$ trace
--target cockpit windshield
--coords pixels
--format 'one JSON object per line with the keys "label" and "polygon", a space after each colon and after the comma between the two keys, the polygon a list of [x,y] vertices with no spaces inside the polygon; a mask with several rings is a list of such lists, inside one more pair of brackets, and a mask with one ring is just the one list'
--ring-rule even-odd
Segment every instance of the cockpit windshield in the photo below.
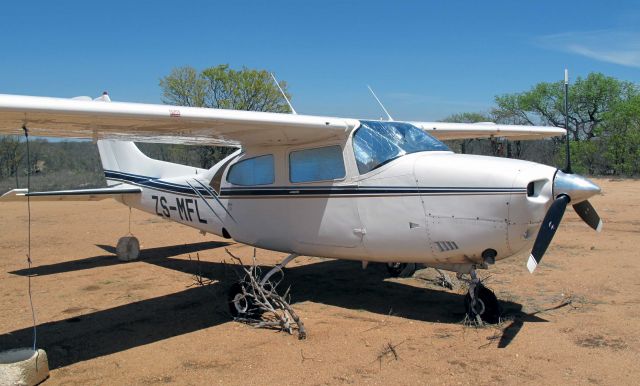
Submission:
{"label": "cockpit windshield", "polygon": [[410,124],[395,122],[371,121],[361,121],[361,125],[355,132],[353,136],[353,145],[356,161],[360,174],[364,174],[406,154],[427,151],[450,151],[447,146],[422,130]]}

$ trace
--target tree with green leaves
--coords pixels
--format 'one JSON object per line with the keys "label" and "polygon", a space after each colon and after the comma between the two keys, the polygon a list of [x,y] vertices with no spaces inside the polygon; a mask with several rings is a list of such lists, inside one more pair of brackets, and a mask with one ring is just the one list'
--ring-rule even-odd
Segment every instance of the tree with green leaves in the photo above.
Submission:
{"label": "tree with green leaves", "polygon": [[[633,133],[631,116],[633,109],[633,104],[640,92],[638,85],[598,73],[590,73],[586,78],[578,77],[569,88],[568,134],[570,139],[572,155],[577,171],[590,174],[613,173],[623,173],[630,166],[612,168],[610,161],[614,158],[619,165],[623,157],[627,161],[633,152],[633,141],[621,144],[622,138],[626,138]],[[564,128],[564,81],[557,82],[541,82],[524,92],[496,96],[495,101],[497,106],[491,111],[497,122],[516,124],[536,124],[551,125]],[[564,158],[564,149],[559,149],[556,156]],[[627,151],[621,151],[622,144],[631,146]],[[620,126],[625,128],[622,134]],[[623,152],[626,156],[620,157]]]}
{"label": "tree with green leaves", "polygon": [[[254,111],[286,113],[291,111],[289,107],[268,71],[251,69],[244,67],[240,70],[234,70],[225,64],[207,68],[198,72],[195,68],[189,66],[174,68],[171,73],[160,80],[160,84],[163,94],[163,102],[175,105]],[[192,149],[199,155],[201,167],[208,168],[216,161],[229,154],[233,150],[229,148],[210,146],[199,146]],[[279,85],[290,100],[286,82],[280,80]]]}
{"label": "tree with green leaves", "polygon": [[[567,129],[573,141],[588,140],[596,136],[598,127],[603,121],[606,115],[619,103],[625,101],[638,94],[638,89],[637,85],[598,73],[590,73],[586,78],[578,77],[570,87],[569,98],[569,125]],[[498,122],[516,124],[547,124],[564,128],[564,81],[552,82],[541,82],[525,92],[496,96],[495,101],[497,106],[492,110],[492,114]]]}
{"label": "tree with green leaves", "polygon": [[[173,69],[171,73],[160,80],[160,86],[163,92],[163,102],[168,103],[189,106],[254,111],[288,113],[290,109],[278,88],[274,83],[268,71],[251,69],[244,67],[240,70],[233,70],[226,64],[207,68],[199,72],[194,68],[187,66]],[[286,82],[280,80],[279,84],[289,99]]]}
{"label": "tree with green leaves", "polygon": [[604,122],[598,130],[598,134],[603,140],[602,146],[605,159],[611,173],[621,175],[636,175],[640,174],[640,93],[627,100],[616,104],[605,116]]}
{"label": "tree with green leaves", "polygon": [[19,188],[19,167],[24,156],[24,149],[18,136],[0,136],[0,178],[9,177],[15,177],[16,188]]}

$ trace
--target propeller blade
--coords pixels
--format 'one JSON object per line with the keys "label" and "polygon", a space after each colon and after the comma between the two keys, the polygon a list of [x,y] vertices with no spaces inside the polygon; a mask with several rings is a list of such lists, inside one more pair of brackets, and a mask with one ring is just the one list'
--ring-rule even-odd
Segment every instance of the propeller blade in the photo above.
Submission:
{"label": "propeller blade", "polygon": [[538,265],[551,242],[552,239],[559,225],[565,211],[566,207],[570,200],[569,196],[562,194],[554,201],[545,216],[535,241],[529,258],[526,266],[531,274]]}
{"label": "propeller blade", "polygon": [[603,223],[596,211],[589,202],[586,200],[576,204],[572,206],[577,214],[578,214],[580,218],[592,228],[598,232],[601,232],[603,225]]}

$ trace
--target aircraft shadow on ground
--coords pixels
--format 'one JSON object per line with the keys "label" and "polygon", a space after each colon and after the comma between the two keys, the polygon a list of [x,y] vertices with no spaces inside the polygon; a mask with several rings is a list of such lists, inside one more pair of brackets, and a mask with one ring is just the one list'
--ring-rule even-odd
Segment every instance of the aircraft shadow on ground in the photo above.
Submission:
{"label": "aircraft shadow on ground", "polygon": [[[111,254],[107,255],[96,256],[83,259],[67,261],[53,264],[36,266],[29,269],[22,269],[9,272],[11,274],[23,276],[31,275],[42,276],[62,273],[110,266],[128,263],[122,262],[115,258],[116,248],[108,245],[95,245]],[[143,260],[168,258],[184,254],[193,253],[231,245],[227,242],[221,242],[209,241],[196,243],[144,249],[140,250],[140,255],[138,261]]]}
{"label": "aircraft shadow on ground", "polygon": [[[82,361],[115,353],[214,326],[229,321],[229,316],[217,307],[212,306],[212,290],[204,287],[197,287],[169,295],[132,303],[117,307],[59,321],[41,324],[37,326],[38,341],[37,346],[48,351],[49,368],[54,369],[67,366]],[[32,343],[32,327],[0,335],[0,348],[4,349],[28,346]]]}
{"label": "aircraft shadow on ground", "polygon": [[[50,367],[54,369],[214,326],[230,321],[227,300],[227,288],[239,278],[232,270],[240,268],[221,263],[170,258],[181,254],[222,247],[228,243],[206,242],[187,245],[147,249],[141,256],[146,263],[191,274],[200,273],[205,277],[216,281],[213,285],[191,287],[179,292],[62,320],[38,325],[38,345],[49,352]],[[287,268],[285,278],[281,285],[283,290],[291,285],[292,303],[306,301],[339,307],[430,322],[452,324],[459,323],[463,318],[463,295],[440,290],[413,287],[394,281],[385,281],[386,269],[381,265],[371,265],[369,269],[362,270],[359,263],[336,260],[324,260],[317,263]],[[114,256],[110,255],[35,267],[31,274],[47,275],[119,264]],[[519,303],[501,301],[502,305],[513,320],[502,335],[498,347],[506,347],[515,337],[525,322],[545,322],[534,314],[525,314]],[[32,338],[32,327],[0,335],[0,349],[28,345]],[[18,275],[27,275],[27,270],[11,272]],[[100,246],[109,252],[114,248],[107,246]],[[265,274],[271,267],[260,267]],[[185,287],[194,283],[185,279]]]}

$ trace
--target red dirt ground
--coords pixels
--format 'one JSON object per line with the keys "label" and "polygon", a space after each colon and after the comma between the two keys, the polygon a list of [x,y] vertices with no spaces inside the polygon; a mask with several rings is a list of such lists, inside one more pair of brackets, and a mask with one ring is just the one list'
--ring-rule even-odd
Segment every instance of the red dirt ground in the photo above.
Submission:
{"label": "red dirt ground", "polygon": [[[508,259],[481,273],[506,308],[510,320],[499,326],[480,329],[462,326],[464,289],[447,290],[432,283],[432,269],[421,272],[420,278],[387,279],[385,267],[373,265],[363,271],[359,263],[301,256],[286,271],[295,307],[307,326],[309,339],[302,341],[285,333],[249,327],[232,321],[227,310],[226,291],[236,277],[223,248],[248,258],[253,248],[209,235],[136,211],[132,212],[132,230],[144,248],[141,261],[120,264],[112,253],[117,239],[128,231],[128,209],[112,201],[92,203],[33,203],[33,295],[38,319],[38,346],[47,350],[52,371],[46,385],[163,384],[453,384],[637,384],[640,374],[640,291],[638,246],[640,242],[640,181],[597,180],[605,194],[590,200],[606,222],[602,234],[595,234],[569,208],[553,243],[534,276],[527,273],[525,254]],[[0,205],[0,350],[31,345],[31,321],[27,295],[26,258],[26,204],[9,203]],[[192,274],[200,269],[216,282],[208,287],[194,287]],[[284,255],[258,249],[259,264],[272,265]],[[383,352],[390,343],[398,355]],[[201,265],[188,259],[199,254]]]}

